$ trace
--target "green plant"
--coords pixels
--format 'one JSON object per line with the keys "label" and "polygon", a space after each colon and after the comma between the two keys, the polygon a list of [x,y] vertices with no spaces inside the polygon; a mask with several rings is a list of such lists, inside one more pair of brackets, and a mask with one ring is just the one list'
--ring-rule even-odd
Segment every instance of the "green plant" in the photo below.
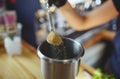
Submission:
{"label": "green plant", "polygon": [[101,69],[96,69],[95,72],[94,76],[93,74],[93,79],[116,79],[114,75],[113,74],[103,73],[102,73]]}

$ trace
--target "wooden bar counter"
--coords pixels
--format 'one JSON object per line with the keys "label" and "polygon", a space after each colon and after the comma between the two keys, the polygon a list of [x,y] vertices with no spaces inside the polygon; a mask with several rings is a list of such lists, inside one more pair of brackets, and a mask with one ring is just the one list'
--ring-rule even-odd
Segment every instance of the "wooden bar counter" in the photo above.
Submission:
{"label": "wooden bar counter", "polygon": [[[6,53],[5,48],[4,50],[4,46],[0,46],[0,79],[43,79],[42,76],[40,69],[40,60],[37,54],[36,48],[35,50],[31,45],[30,45],[24,41],[22,41],[22,54],[17,56],[9,57]],[[94,74],[94,69],[85,65],[82,63],[81,62],[81,67],[92,75]],[[100,36],[104,34],[103,33],[99,35],[97,36],[99,37],[94,37],[94,41],[95,43],[95,40],[98,41],[104,36]],[[90,43],[91,41],[89,43],[85,43],[85,48],[90,46],[89,44],[93,44],[93,42],[91,43]],[[80,79],[82,78],[77,78]],[[77,74],[79,75],[81,74]],[[81,76],[77,76],[79,77]]]}
{"label": "wooden bar counter", "polygon": [[[36,48],[35,50],[31,45],[30,45],[24,41],[22,41],[22,54],[20,55],[11,57],[7,55],[5,50],[4,46],[1,46],[0,49],[0,79],[43,79],[42,76],[40,69],[40,60],[37,54]],[[83,64],[82,65],[81,67],[84,69],[87,69],[89,73],[90,71],[91,73],[95,70],[93,69],[90,67],[90,68],[87,66]],[[80,79],[79,77],[78,79]]]}
{"label": "wooden bar counter", "polygon": [[39,58],[38,58],[36,50],[24,41],[22,43],[22,54],[18,56],[9,57],[6,53],[5,49],[3,48],[5,47],[0,47],[0,79],[42,79],[42,77],[40,71],[40,65]]}

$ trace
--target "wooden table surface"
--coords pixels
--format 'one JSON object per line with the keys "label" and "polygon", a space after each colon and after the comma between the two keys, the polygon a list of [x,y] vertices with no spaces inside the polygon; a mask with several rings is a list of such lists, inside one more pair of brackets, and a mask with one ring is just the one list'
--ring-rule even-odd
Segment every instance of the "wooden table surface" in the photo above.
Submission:
{"label": "wooden table surface", "polygon": [[[18,56],[9,57],[6,53],[5,48],[4,50],[4,46],[0,45],[0,79],[43,79],[41,74],[40,67],[40,60],[37,54],[37,52],[35,48],[34,48],[30,45],[24,41],[22,41],[22,54]],[[105,32],[102,32],[94,37],[83,45],[84,47],[85,48],[86,48],[102,39],[104,36],[104,38],[107,37],[106,39],[112,40],[114,36],[114,32],[113,34],[110,34],[109,32],[103,31]],[[87,71],[92,75],[94,74],[94,69],[82,63],[81,62],[80,70],[81,68]],[[81,77],[79,75],[81,74],[78,74],[78,77]],[[79,79],[81,78],[77,78]],[[113,36],[110,36],[111,35]]]}
{"label": "wooden table surface", "polygon": [[[22,43],[22,54],[17,56],[10,57],[7,55],[5,50],[3,46],[0,46],[0,79],[43,79],[41,74],[40,67],[40,60],[37,54],[36,49],[35,49],[30,45],[24,41]],[[81,66],[84,70],[85,69],[92,74],[93,74],[94,69],[83,64],[81,64]]]}
{"label": "wooden table surface", "polygon": [[0,47],[0,79],[42,79],[41,73],[40,70],[40,65],[39,58],[36,53],[37,53],[35,49],[25,42],[23,40],[22,50],[23,50],[21,55],[17,56],[10,57],[7,55],[5,50],[4,47]]}

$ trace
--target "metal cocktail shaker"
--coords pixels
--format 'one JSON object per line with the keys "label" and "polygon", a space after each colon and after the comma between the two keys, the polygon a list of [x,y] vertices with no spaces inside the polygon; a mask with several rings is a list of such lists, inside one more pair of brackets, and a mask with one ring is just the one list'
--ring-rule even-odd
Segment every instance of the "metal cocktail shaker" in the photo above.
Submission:
{"label": "metal cocktail shaker", "polygon": [[83,57],[84,51],[84,50],[81,44],[71,39],[67,38],[62,38],[62,39],[64,43],[64,45],[66,49],[67,57],[68,55],[67,59],[55,59],[55,58],[51,56],[53,52],[51,45],[49,45],[46,41],[41,44],[38,48],[37,50],[41,61],[40,64],[41,62],[41,70],[43,77],[43,79],[75,79],[79,71],[80,62],[82,55]]}

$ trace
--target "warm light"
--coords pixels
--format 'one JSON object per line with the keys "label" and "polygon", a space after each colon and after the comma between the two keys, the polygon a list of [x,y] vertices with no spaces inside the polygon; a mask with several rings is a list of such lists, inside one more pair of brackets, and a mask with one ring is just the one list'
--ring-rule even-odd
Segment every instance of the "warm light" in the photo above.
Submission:
{"label": "warm light", "polygon": [[96,5],[100,5],[101,4],[101,0],[97,0],[95,1]]}
{"label": "warm light", "polygon": [[51,7],[48,9],[52,12],[54,12],[55,11],[55,7]]}
{"label": "warm light", "polygon": [[77,6],[75,4],[71,4],[72,8],[75,8]]}
{"label": "warm light", "polygon": [[84,6],[87,10],[90,6],[90,3],[86,2]]}
{"label": "warm light", "polygon": [[38,0],[42,3],[46,3],[46,0]]}

